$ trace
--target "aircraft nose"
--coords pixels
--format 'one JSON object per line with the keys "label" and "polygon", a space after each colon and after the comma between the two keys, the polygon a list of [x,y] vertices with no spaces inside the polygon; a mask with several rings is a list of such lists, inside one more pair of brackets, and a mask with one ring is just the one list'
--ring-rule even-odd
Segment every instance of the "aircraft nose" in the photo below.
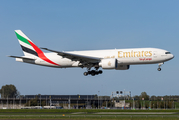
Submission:
{"label": "aircraft nose", "polygon": [[174,57],[173,53],[171,56],[171,59],[175,58]]}

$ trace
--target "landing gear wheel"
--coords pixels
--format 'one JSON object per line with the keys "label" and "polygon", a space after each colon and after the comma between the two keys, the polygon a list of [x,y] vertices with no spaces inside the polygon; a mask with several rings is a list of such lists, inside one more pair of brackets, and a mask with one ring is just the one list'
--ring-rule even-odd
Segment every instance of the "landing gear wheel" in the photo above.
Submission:
{"label": "landing gear wheel", "polygon": [[88,74],[91,74],[91,71],[88,71]]}
{"label": "landing gear wheel", "polygon": [[88,75],[88,72],[85,72],[83,73],[85,77],[86,76]]}
{"label": "landing gear wheel", "polygon": [[94,70],[92,70],[91,73],[92,76],[95,76],[96,75],[96,71]]}
{"label": "landing gear wheel", "polygon": [[159,71],[161,71],[161,68],[156,69]]}
{"label": "landing gear wheel", "polygon": [[98,75],[100,73],[97,71],[95,71],[95,74]]}
{"label": "landing gear wheel", "polygon": [[90,75],[94,76],[97,74],[93,73]]}
{"label": "landing gear wheel", "polygon": [[101,74],[104,72],[101,70],[99,70],[98,73]]}

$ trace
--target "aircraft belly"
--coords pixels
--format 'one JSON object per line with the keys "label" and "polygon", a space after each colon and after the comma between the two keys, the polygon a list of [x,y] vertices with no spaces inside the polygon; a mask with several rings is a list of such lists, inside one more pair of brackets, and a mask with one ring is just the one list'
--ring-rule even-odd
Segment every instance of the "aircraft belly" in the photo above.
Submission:
{"label": "aircraft belly", "polygon": [[59,63],[61,67],[72,67],[72,64],[75,62],[71,61],[60,61]]}

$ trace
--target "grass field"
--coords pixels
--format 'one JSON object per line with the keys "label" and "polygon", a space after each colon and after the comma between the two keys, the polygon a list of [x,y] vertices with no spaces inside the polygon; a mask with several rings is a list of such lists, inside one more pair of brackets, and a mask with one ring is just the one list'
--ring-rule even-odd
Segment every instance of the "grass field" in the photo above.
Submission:
{"label": "grass field", "polygon": [[0,119],[22,119],[20,120],[27,119],[41,120],[50,119],[54,119],[58,120],[57,119],[78,120],[82,119],[89,120],[91,119],[96,120],[100,119],[101,120],[103,119],[108,120],[120,120],[118,119],[123,120],[161,120],[159,119],[166,120],[179,120],[178,116],[147,116],[143,115],[137,116],[133,115],[135,116],[116,116],[118,115],[114,116],[107,116],[109,115],[103,116],[94,116],[90,115],[92,116],[86,115],[87,116],[83,115],[79,116],[80,115],[76,116],[67,115],[63,116],[6,116],[2,117],[1,115]]}
{"label": "grass field", "polygon": [[38,120],[38,119],[42,120],[49,119],[60,119],[79,120],[83,119],[87,120],[94,119],[92,120],[103,119],[107,120],[109,119],[116,120],[120,119],[121,120],[161,120],[159,119],[166,120],[179,120],[179,110],[109,110],[99,109],[101,110],[95,109],[51,109],[8,109],[4,110],[0,109],[0,119],[19,119],[23,120],[28,119]]}
{"label": "grass field", "polygon": [[164,110],[124,110],[108,109],[0,109],[0,113],[66,113],[81,112],[91,113],[98,112],[178,112],[179,114],[179,110],[168,110],[170,109]]}

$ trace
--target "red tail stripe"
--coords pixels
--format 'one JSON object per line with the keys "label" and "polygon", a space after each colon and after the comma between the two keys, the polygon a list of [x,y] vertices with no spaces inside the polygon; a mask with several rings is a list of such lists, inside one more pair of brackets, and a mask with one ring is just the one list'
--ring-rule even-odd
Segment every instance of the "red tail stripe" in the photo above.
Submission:
{"label": "red tail stripe", "polygon": [[35,44],[28,40],[28,41],[32,46],[35,50],[40,58],[47,62],[55,65],[59,66],[61,65],[59,65],[56,63],[55,63],[46,57],[44,54]]}

